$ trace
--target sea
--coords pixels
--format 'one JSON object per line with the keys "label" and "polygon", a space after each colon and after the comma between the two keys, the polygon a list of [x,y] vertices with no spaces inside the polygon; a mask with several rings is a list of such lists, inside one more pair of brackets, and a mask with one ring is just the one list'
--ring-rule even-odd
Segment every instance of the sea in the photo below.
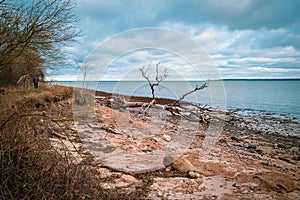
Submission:
{"label": "sea", "polygon": [[[300,79],[274,80],[240,80],[233,79],[229,80],[223,80],[209,81],[208,85],[205,89],[198,91],[186,96],[184,100],[204,105],[241,113],[247,115],[264,115],[300,123]],[[151,91],[147,81],[89,81],[85,82],[67,81],[51,82],[51,84],[61,85],[77,87],[83,87],[95,90],[132,96],[144,96],[151,97]],[[155,88],[155,96],[159,97],[177,99],[186,93],[193,90],[196,86],[200,86],[205,82],[199,81],[165,81],[160,83],[160,86]]]}

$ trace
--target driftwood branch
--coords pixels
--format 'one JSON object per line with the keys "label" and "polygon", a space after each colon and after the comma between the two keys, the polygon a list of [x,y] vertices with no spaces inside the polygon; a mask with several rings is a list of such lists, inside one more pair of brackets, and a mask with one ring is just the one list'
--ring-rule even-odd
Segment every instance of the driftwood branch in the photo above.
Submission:
{"label": "driftwood branch", "polygon": [[[160,109],[165,110],[169,112],[174,116],[184,117],[185,119],[190,120],[194,120],[201,121],[205,123],[207,123],[207,119],[210,118],[209,110],[210,112],[211,110],[209,107],[203,106],[189,102],[183,102],[179,105],[170,104],[168,105],[157,104],[154,98],[151,102],[133,101],[135,102],[129,101],[128,101],[122,96],[118,97],[109,98],[103,97],[95,97],[97,102],[98,103],[103,104],[107,106],[111,106],[114,108],[142,108],[143,110],[142,112],[145,116],[150,108]],[[190,117],[193,116],[193,119]],[[112,103],[113,105],[110,104]]]}
{"label": "driftwood branch", "polygon": [[153,99],[144,110],[144,112],[143,110],[144,116],[148,110],[151,106],[155,105],[156,101],[155,103],[155,99]]}
{"label": "driftwood branch", "polygon": [[206,82],[201,85],[200,86],[196,85],[196,86],[193,90],[189,91],[182,95],[179,99],[174,102],[174,104],[177,104],[181,101],[187,96],[195,92],[203,89],[207,87],[208,87],[208,82]]}

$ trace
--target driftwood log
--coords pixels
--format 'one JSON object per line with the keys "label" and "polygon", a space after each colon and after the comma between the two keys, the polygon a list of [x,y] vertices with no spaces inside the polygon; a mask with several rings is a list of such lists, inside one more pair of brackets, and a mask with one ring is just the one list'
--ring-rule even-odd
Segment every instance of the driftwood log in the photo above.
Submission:
{"label": "driftwood log", "polygon": [[169,112],[174,116],[179,116],[187,118],[190,118],[187,116],[193,116],[197,118],[201,121],[205,123],[207,123],[207,118],[211,117],[210,116],[209,114],[210,108],[209,108],[205,106],[202,107],[196,104],[189,102],[179,102],[177,100],[175,105],[174,103],[164,105],[156,103],[155,99],[154,99],[150,102],[128,101],[123,97],[119,96],[115,96],[115,97],[106,98],[100,97],[96,97],[96,101],[102,102],[101,103],[114,108],[137,108],[139,107],[143,109],[143,114],[146,115],[148,110],[151,108],[153,108],[165,110]]}

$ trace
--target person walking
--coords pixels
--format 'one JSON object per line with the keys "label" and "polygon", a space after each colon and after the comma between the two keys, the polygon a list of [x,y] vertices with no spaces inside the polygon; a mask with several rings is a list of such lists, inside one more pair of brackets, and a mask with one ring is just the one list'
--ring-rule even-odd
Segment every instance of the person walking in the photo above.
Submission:
{"label": "person walking", "polygon": [[32,81],[34,85],[35,88],[38,88],[39,78],[38,77],[34,77]]}

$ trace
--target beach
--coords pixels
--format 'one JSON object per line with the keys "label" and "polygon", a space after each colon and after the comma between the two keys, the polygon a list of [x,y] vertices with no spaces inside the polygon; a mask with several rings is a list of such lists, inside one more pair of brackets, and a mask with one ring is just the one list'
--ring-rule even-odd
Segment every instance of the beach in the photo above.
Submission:
{"label": "beach", "polygon": [[[300,138],[273,132],[244,125],[253,124],[249,118],[247,123],[235,113],[231,112],[222,113],[225,118],[212,114],[217,112],[212,109],[205,111],[209,117],[199,119],[195,116],[186,115],[177,116],[159,106],[149,107],[146,114],[143,107],[131,107],[121,106],[120,99],[127,102],[150,102],[152,98],[138,97],[129,97],[103,92],[96,92],[92,109],[97,121],[89,121],[89,116],[84,114],[84,120],[80,121],[72,109],[74,102],[71,95],[60,98],[49,99],[49,92],[46,96],[40,95],[38,101],[30,104],[24,112],[37,114],[40,129],[47,127],[47,136],[52,147],[63,155],[71,154],[70,161],[75,165],[90,167],[103,191],[110,195],[111,199],[297,199],[300,195],[299,185],[300,181],[299,167],[300,163]],[[208,150],[204,148],[210,137],[209,130],[215,118],[222,122],[220,134],[213,136],[213,141]],[[157,98],[156,105],[167,105],[172,104],[174,100]],[[278,119],[276,120],[282,123],[292,123],[299,128],[299,124]],[[18,102],[29,101],[27,96]],[[5,116],[1,116],[1,122],[5,121]],[[6,124],[17,123],[12,120]],[[62,87],[49,85],[44,87]],[[19,115],[25,114],[20,111]]]}
{"label": "beach", "polygon": [[130,200],[135,199],[162,200],[211,200],[300,200],[300,45],[299,16],[300,1],[267,1],[249,0],[237,3],[237,0],[223,1],[170,1],[46,0],[13,1],[0,0],[0,199],[95,200]]}
{"label": "beach", "polygon": [[[80,138],[86,138],[100,127],[99,138],[101,144],[84,145],[93,156],[98,156],[97,160],[101,162],[103,176],[120,176],[115,180],[110,180],[103,185],[108,189],[117,188],[121,190],[138,190],[140,186],[145,187],[147,194],[144,198],[155,199],[266,199],[297,199],[300,193],[299,188],[300,175],[299,170],[300,157],[299,156],[300,138],[286,134],[278,128],[261,128],[256,117],[245,119],[237,113],[233,112],[223,113],[224,115],[221,133],[214,138],[215,142],[205,153],[203,147],[207,141],[210,124],[189,116],[188,118],[175,116],[165,110],[153,107],[148,110],[147,115],[143,114],[143,108],[121,106],[119,101],[144,102],[151,102],[151,98],[146,97],[126,96],[102,92],[95,92],[95,111],[98,122],[80,126],[86,131]],[[298,123],[277,118],[267,123],[290,124],[299,129]],[[163,98],[156,98],[156,104],[164,105],[172,104],[175,100]],[[132,176],[129,181],[121,178],[125,174]],[[85,118],[84,123],[89,123]],[[99,155],[99,151],[105,153]],[[214,118],[212,114],[210,121]]]}

